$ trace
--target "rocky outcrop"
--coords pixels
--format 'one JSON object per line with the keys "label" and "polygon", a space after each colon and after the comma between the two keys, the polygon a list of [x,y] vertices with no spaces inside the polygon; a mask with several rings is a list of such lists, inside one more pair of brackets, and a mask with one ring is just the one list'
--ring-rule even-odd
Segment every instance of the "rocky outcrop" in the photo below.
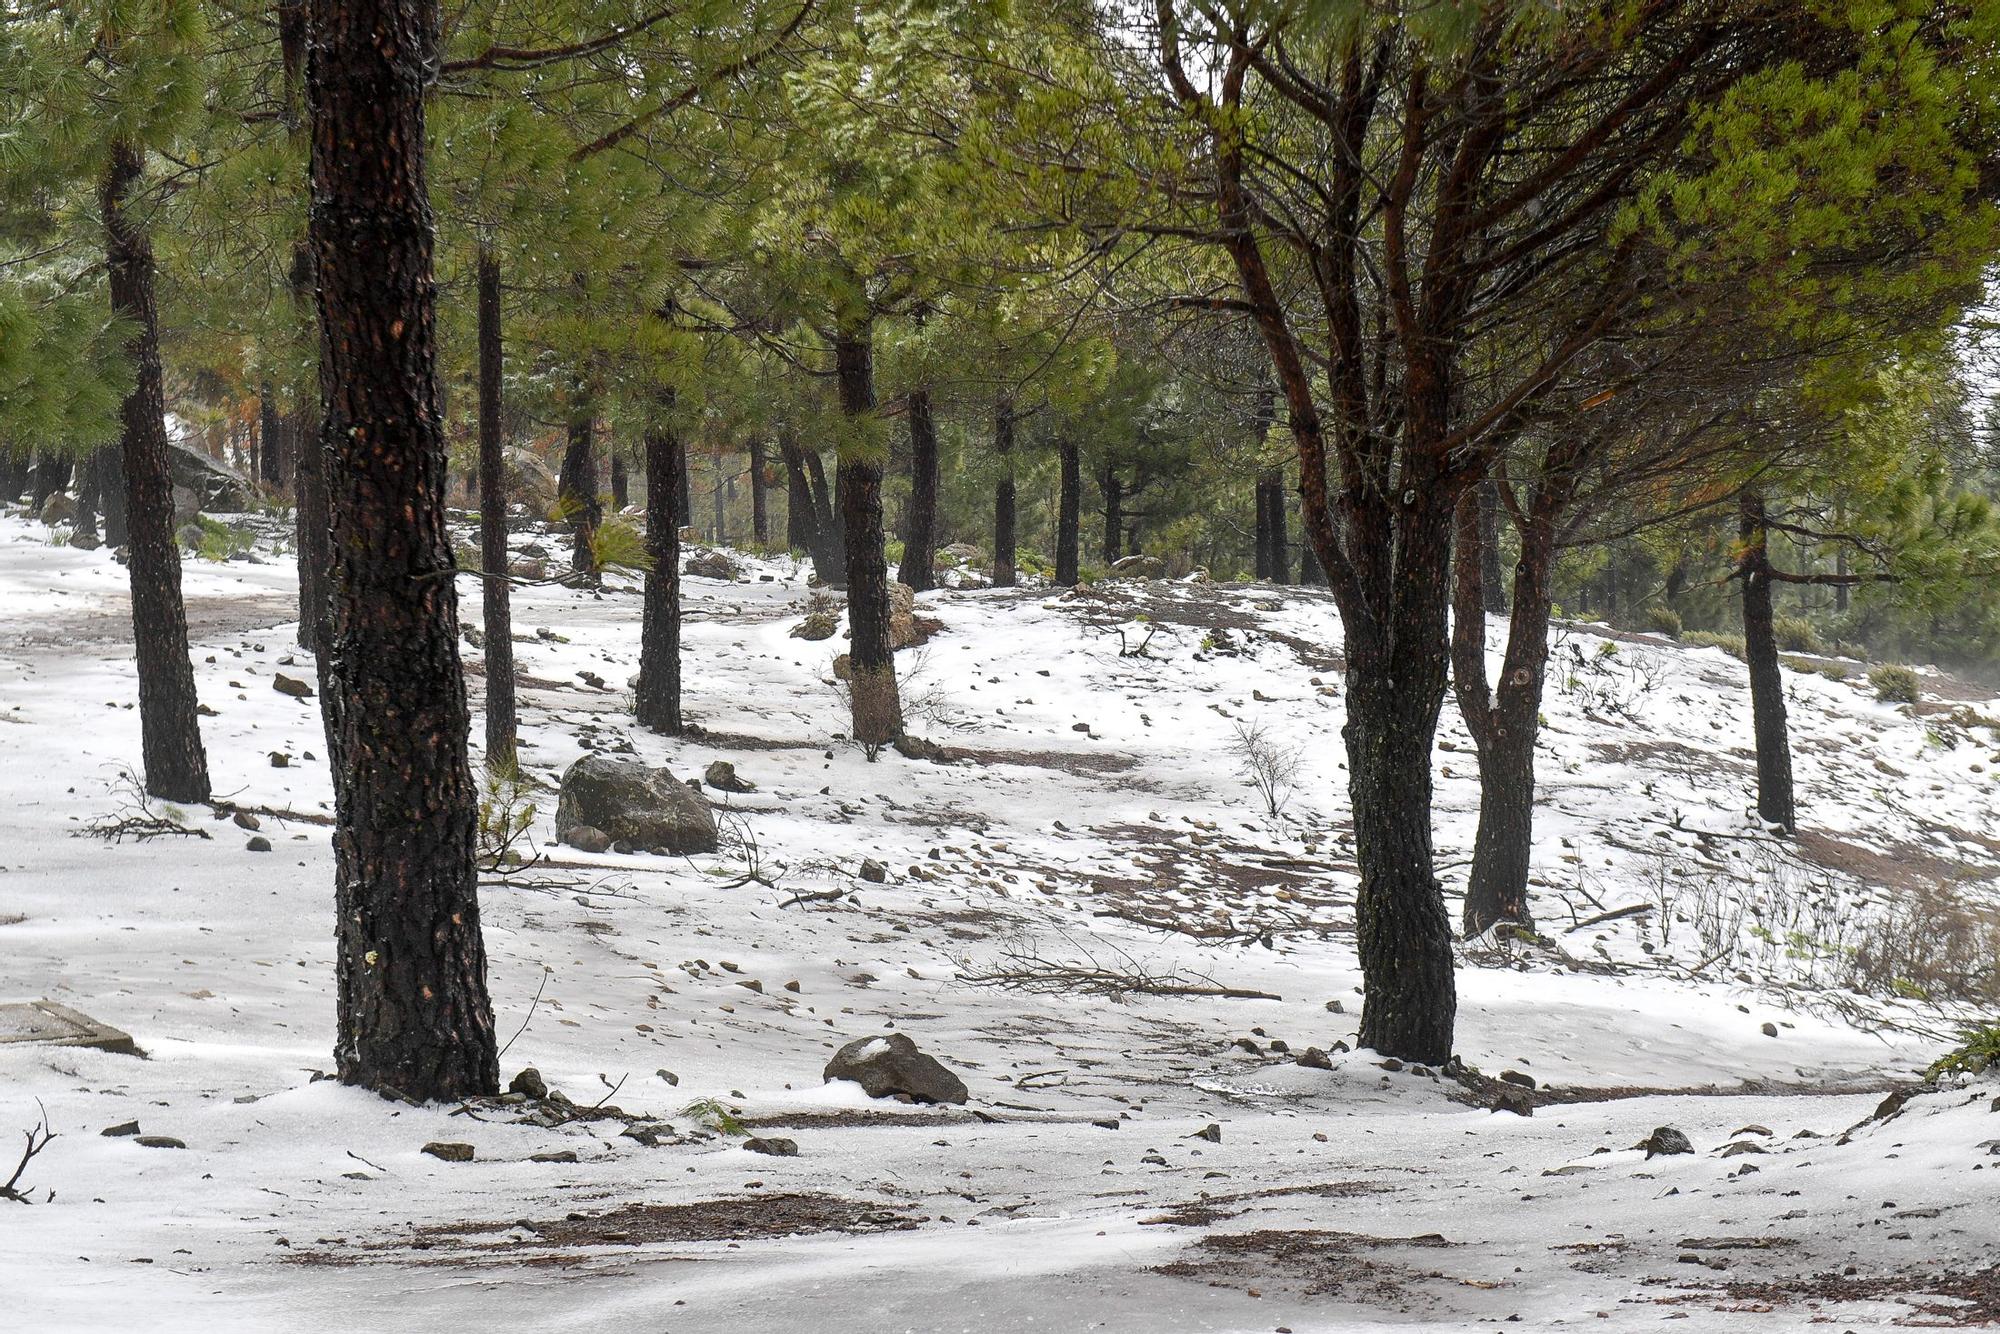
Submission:
{"label": "rocky outcrop", "polygon": [[223,513],[246,513],[254,507],[257,491],[254,483],[236,470],[196,449],[170,441],[167,453],[177,516],[186,517],[196,512]]}
{"label": "rocky outcrop", "polygon": [[557,836],[567,841],[572,832],[584,828],[602,832],[612,840],[639,848],[679,854],[715,851],[718,830],[707,800],[663,768],[653,768],[634,758],[594,755],[577,760],[562,777],[556,817]]}
{"label": "rocky outcrop", "polygon": [[858,1039],[841,1047],[824,1069],[825,1080],[846,1079],[858,1083],[871,1098],[900,1096],[916,1102],[963,1104],[969,1096],[965,1083],[939,1062],[921,1051],[909,1037],[898,1032]]}

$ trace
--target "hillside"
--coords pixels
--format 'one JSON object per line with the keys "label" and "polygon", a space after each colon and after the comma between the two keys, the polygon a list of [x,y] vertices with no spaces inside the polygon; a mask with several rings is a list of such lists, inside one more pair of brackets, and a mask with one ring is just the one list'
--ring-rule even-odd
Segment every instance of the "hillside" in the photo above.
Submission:
{"label": "hillside", "polygon": [[[1581,625],[1561,628],[1541,764],[1533,907],[1547,943],[1460,949],[1458,1076],[1349,1052],[1359,1012],[1336,613],[1314,590],[1186,581],[924,594],[928,642],[898,655],[915,730],[945,749],[937,763],[852,746],[830,664],[841,643],[793,638],[810,593],[797,561],[733,553],[735,579],[687,577],[687,709],[703,735],[669,742],[631,726],[637,587],[519,589],[515,609],[534,861],[486,883],[481,908],[507,1075],[532,1065],[574,1106],[405,1107],[332,1082],[331,796],[317,705],[272,687],[315,675],[293,642],[294,567],[266,532],[244,560],[187,562],[186,593],[218,811],[152,812],[201,835],[92,838],[92,825],[139,813],[123,569],[15,517],[0,519],[0,800],[15,814],[0,852],[0,925],[9,1000],[54,999],[128,1032],[146,1054],[0,1046],[0,1133],[46,1118],[58,1136],[23,1178],[54,1201],[8,1208],[0,1280],[20,1329],[92,1328],[146,1310],[149,1329],[442,1328],[495,1315],[537,1328],[789,1330],[1053,1328],[1257,1330],[1521,1321],[1728,1330],[2000,1321],[2000,1215],[1991,1206],[2000,1085],[1949,1082],[1845,1138],[1980,1015],[1933,997],[1956,969],[1991,955],[2000,894],[2000,704],[1935,676],[1917,708],[1877,702],[1864,670],[1787,672],[1804,831],[1780,841],[1754,821],[1743,668],[1723,652]],[[717,856],[588,855],[554,843],[554,780],[582,753],[630,751],[685,778],[727,760],[756,790],[728,796]],[[948,1065],[971,1089],[967,1109],[900,1106],[820,1076],[835,1048],[894,1029]],[[1470,740],[1446,706],[1436,836],[1450,894],[1462,878],[1479,792]],[[1251,781],[1246,732],[1298,759],[1275,816]],[[1657,1158],[1633,1147],[1665,1126],[1696,1151]],[[796,1142],[797,1156],[746,1154],[741,1133]],[[472,1143],[471,1163],[423,1155],[429,1141]],[[181,1149],[98,1132],[130,1120]]]}

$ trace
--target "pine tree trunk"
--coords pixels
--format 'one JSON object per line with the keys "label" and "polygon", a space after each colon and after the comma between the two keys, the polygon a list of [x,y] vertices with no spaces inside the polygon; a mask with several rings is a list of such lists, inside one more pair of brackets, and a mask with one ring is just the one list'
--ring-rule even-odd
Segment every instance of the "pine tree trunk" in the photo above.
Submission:
{"label": "pine tree trunk", "polygon": [[276,491],[283,476],[282,457],[285,431],[269,379],[261,383],[260,396],[258,458],[260,480],[269,488]]}
{"label": "pine tree trunk", "polygon": [[27,455],[17,451],[19,447],[0,441],[0,504],[10,504],[19,500],[27,483],[29,468]]}
{"label": "pine tree trunk", "polygon": [[572,528],[572,571],[587,585],[596,585],[601,577],[596,554],[596,533],[602,521],[602,507],[598,497],[592,402],[580,393],[580,401],[572,406],[572,418],[567,429],[567,445],[559,472],[559,503]]}
{"label": "pine tree trunk", "polygon": [[453,555],[445,518],[446,455],[436,370],[432,225],[424,170],[424,101],[439,39],[436,0],[316,0],[311,7],[307,82],[312,128],[310,235],[318,282],[325,414],[320,442],[331,525],[330,614],[322,655],[336,800],[337,1064],[342,1081],[422,1100],[458,1099],[497,1091],[497,1057],[476,891],[477,792],[468,757],[469,713],[459,659]]}
{"label": "pine tree trunk", "polygon": [[1460,501],[1459,542],[1454,558],[1453,677],[1461,711],[1480,758],[1481,805],[1463,913],[1463,932],[1470,939],[1505,921],[1532,932],[1533,923],[1527,899],[1536,779],[1534,757],[1548,655],[1554,508],[1547,497],[1538,497],[1521,538],[1507,646],[1498,691],[1489,688],[1485,670],[1485,605],[1491,600],[1483,588],[1487,566],[1480,496],[1472,492]]}
{"label": "pine tree trunk", "polygon": [[832,496],[819,453],[815,450],[803,452],[812,489],[816,531],[820,537],[821,549],[814,552],[815,571],[826,586],[844,589],[848,576],[844,521]]}
{"label": "pine tree trunk", "polygon": [[130,533],[127,508],[127,492],[122,449],[117,446],[105,446],[93,451],[84,465],[94,472],[101,524],[101,536],[106,545],[116,548],[128,546]]}
{"label": "pine tree trunk", "polygon": [[[853,739],[871,747],[894,742],[902,733],[903,724],[889,629],[890,611],[881,498],[882,468],[865,449],[843,448],[838,466],[840,507],[846,557],[851,677],[849,683]],[[871,323],[843,327],[834,343],[841,408],[857,432],[876,410]]]}
{"label": "pine tree trunk", "polygon": [[929,389],[911,391],[908,400],[911,453],[911,496],[904,552],[898,576],[901,582],[919,593],[936,587],[934,575],[939,471],[938,444]]}
{"label": "pine tree trunk", "polygon": [[1746,658],[1751,691],[1758,776],[1758,811],[1763,820],[1790,833],[1796,830],[1796,808],[1780,659],[1774,631],[1765,503],[1760,493],[1746,491],[1739,499],[1739,563]]}
{"label": "pine tree trunk", "polygon": [[1120,558],[1124,520],[1122,510],[1122,482],[1115,468],[1107,466],[1100,479],[1104,505],[1102,550],[1105,563],[1109,566]]}
{"label": "pine tree trunk", "polygon": [[29,489],[30,509],[38,516],[49,497],[69,485],[72,467],[70,458],[43,449],[37,455],[31,472]]}
{"label": "pine tree trunk", "polygon": [[175,533],[150,239],[126,214],[127,194],[140,180],[144,162],[139,151],[121,141],[113,146],[100,197],[105,233],[111,309],[134,329],[125,348],[136,378],[121,407],[121,452],[126,484],[125,508],[129,528],[128,559],[146,792],[177,803],[207,801],[210,791],[181,588],[181,567]]}
{"label": "pine tree trunk", "polygon": [[478,307],[479,510],[481,518],[482,599],[485,641],[485,752],[488,769],[502,774],[514,770],[517,758],[516,672],[511,627],[511,588],[509,584],[508,507],[503,427],[503,342],[501,277],[498,258],[483,244],[477,253]]}
{"label": "pine tree trunk", "polygon": [[73,538],[88,538],[94,546],[100,541],[98,519],[100,482],[94,454],[85,456],[75,467],[76,489],[76,515],[73,526]]}
{"label": "pine tree trunk", "polygon": [[610,453],[609,465],[613,512],[623,512],[629,505],[629,480],[627,463],[624,450],[614,448]]}
{"label": "pine tree trunk", "polygon": [[817,555],[820,541],[813,499],[801,451],[788,439],[780,439],[780,450],[787,477],[787,508],[786,521],[787,543],[789,551]]}
{"label": "pine tree trunk", "polygon": [[679,735],[684,728],[681,706],[680,638],[680,530],[684,516],[677,512],[676,503],[684,493],[686,455],[673,421],[674,393],[663,389],[660,409],[645,431],[647,483],[646,543],[651,562],[645,578],[640,673],[635,699],[635,718],[640,725],[665,735]]}
{"label": "pine tree trunk", "polygon": [[765,442],[761,436],[753,436],[748,444],[748,463],[752,510],[752,531],[754,541],[759,548],[769,547],[769,521],[765,480]]}
{"label": "pine tree trunk", "polygon": [[1500,522],[1501,505],[1498,481],[1488,477],[1477,488],[1477,498],[1481,559],[1481,581],[1484,609],[1487,614],[1500,615],[1507,613],[1509,601],[1501,557]]}
{"label": "pine tree trunk", "polygon": [[1060,468],[1056,552],[1056,583],[1063,588],[1073,588],[1080,580],[1080,542],[1081,464],[1079,447],[1073,439],[1063,438],[1058,446]]}
{"label": "pine tree trunk", "polygon": [[1017,503],[1014,459],[1015,425],[1014,405],[1011,398],[1003,396],[996,406],[994,447],[1000,470],[995,496],[995,530],[992,583],[994,587],[1014,587],[1017,581]]}
{"label": "pine tree trunk", "polygon": [[718,445],[711,453],[711,504],[712,518],[710,541],[716,544],[727,544],[726,522],[726,488],[727,484],[725,458],[722,447]]}

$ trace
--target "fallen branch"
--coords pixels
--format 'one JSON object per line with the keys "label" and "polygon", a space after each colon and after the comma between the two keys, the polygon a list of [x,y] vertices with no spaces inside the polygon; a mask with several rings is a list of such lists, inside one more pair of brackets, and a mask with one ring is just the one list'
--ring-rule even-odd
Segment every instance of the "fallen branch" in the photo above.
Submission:
{"label": "fallen branch", "polygon": [[1566,929],[1567,934],[1596,925],[1629,917],[1636,916],[1655,911],[1657,905],[1649,903],[1639,903],[1616,909],[1603,912],[1577,922],[1571,927]]}
{"label": "fallen branch", "polygon": [[[32,1203],[29,1190],[19,1184],[27,1166],[57,1135],[49,1128],[45,1109],[38,1099],[37,1106],[41,1116],[40,1125],[24,1132],[26,1142],[23,1153],[12,1174],[0,1188],[0,1198],[26,1204]],[[54,1198],[52,1190],[48,1198]]]}

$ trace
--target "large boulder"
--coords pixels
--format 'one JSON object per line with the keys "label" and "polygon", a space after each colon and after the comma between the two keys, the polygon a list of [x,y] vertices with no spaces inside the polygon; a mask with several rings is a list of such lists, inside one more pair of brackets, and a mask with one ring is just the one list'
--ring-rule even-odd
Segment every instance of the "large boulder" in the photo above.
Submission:
{"label": "large boulder", "polygon": [[689,556],[683,566],[683,574],[729,581],[736,579],[740,571],[736,563],[726,553],[711,549],[702,549]]}
{"label": "large boulder", "polygon": [[870,1097],[880,1098],[901,1095],[917,1102],[963,1104],[969,1096],[965,1083],[939,1062],[921,1051],[909,1037],[899,1032],[857,1039],[840,1048],[824,1069],[825,1080],[846,1079],[858,1083]]}
{"label": "large boulder", "polygon": [[554,509],[559,494],[558,477],[539,456],[527,449],[516,447],[503,450],[503,465],[509,502],[520,502],[531,515],[546,516]]}
{"label": "large boulder", "polygon": [[615,842],[680,854],[715,851],[717,847],[717,828],[707,800],[663,768],[653,768],[634,758],[593,755],[575,761],[561,780],[556,818],[557,836],[567,841],[571,832],[585,827],[602,832]]}
{"label": "large boulder", "polygon": [[45,500],[37,517],[43,524],[53,527],[59,524],[75,523],[79,509],[74,498],[64,492],[57,491],[50,494]]}
{"label": "large boulder", "polygon": [[920,631],[915,615],[915,592],[909,585],[892,580],[888,586],[890,603],[889,634],[891,650],[898,650],[914,645],[926,637]]}
{"label": "large boulder", "polygon": [[1110,569],[1111,576],[1122,578],[1157,579],[1164,577],[1166,569],[1163,559],[1150,555],[1137,554],[1121,558],[1113,563]]}
{"label": "large boulder", "polygon": [[242,513],[253,509],[257,493],[255,484],[241,473],[195,448],[176,442],[169,442],[168,459],[171,482],[176,494],[177,512],[189,509],[213,513]]}

